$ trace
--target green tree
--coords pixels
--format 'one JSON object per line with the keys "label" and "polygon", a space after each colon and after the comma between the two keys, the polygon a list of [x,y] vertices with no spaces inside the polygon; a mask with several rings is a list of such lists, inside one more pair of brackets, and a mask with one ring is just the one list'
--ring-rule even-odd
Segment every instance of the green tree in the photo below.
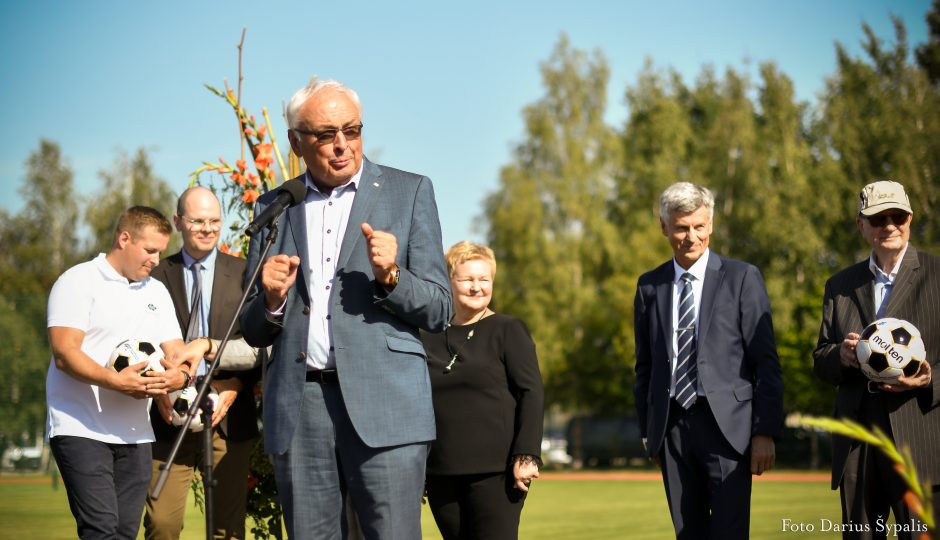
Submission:
{"label": "green tree", "polygon": [[928,37],[928,41],[917,48],[916,53],[917,63],[926,73],[930,81],[935,85],[940,85],[940,0],[934,0],[931,8],[926,17],[929,32]]}
{"label": "green tree", "polygon": [[108,251],[112,243],[115,221],[122,211],[130,206],[141,205],[153,207],[160,211],[169,219],[175,212],[177,196],[164,179],[155,176],[148,152],[140,147],[132,157],[121,150],[110,169],[98,171],[102,184],[101,192],[90,200],[86,212],[86,221],[91,229],[91,254]]}
{"label": "green tree", "polygon": [[0,342],[4,343],[0,357],[0,445],[30,442],[43,432],[45,404],[44,382],[50,356],[46,338],[46,301],[48,293],[59,274],[77,261],[79,250],[76,233],[79,209],[73,187],[73,173],[64,162],[59,146],[49,140],[40,140],[39,147],[25,162],[26,175],[19,191],[24,199],[24,208],[13,217],[4,212],[0,213],[0,242],[4,247],[0,256]]}
{"label": "green tree", "polygon": [[906,186],[915,214],[912,230],[912,241],[924,247],[936,247],[940,241],[940,220],[930,212],[940,201],[940,98],[937,88],[930,83],[927,72],[911,63],[906,31],[900,20],[894,19],[895,43],[886,45],[868,25],[863,25],[865,58],[851,57],[841,45],[837,45],[837,71],[828,81],[820,108],[816,153],[825,161],[834,161],[838,167],[828,167],[829,173],[837,170],[839,174],[826,179],[840,195],[832,200],[831,211],[842,218],[848,226],[834,228],[828,242],[835,266],[843,266],[860,258],[867,250],[850,221],[856,210],[854,200],[862,186],[875,179],[895,179]]}
{"label": "green tree", "polygon": [[489,224],[488,241],[495,251],[499,267],[495,296],[501,310],[519,316],[529,324],[537,344],[550,402],[574,408],[585,407],[605,411],[627,410],[630,403],[631,368],[621,347],[630,329],[624,323],[623,308],[629,300],[627,284],[618,279],[615,271],[625,255],[608,216],[614,197],[614,175],[617,169],[619,149],[615,132],[604,123],[609,68],[601,52],[590,54],[571,48],[567,37],[562,35],[549,60],[540,66],[546,95],[523,110],[527,139],[517,147],[512,163],[501,170],[499,190],[486,199],[485,213]]}

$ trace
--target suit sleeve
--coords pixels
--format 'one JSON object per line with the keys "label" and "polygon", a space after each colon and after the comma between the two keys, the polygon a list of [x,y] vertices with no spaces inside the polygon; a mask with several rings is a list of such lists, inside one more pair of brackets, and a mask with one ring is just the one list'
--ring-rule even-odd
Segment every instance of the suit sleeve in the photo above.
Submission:
{"label": "suit sleeve", "polygon": [[544,403],[544,394],[535,345],[524,322],[520,320],[513,320],[507,327],[504,343],[504,359],[509,385],[516,398],[515,433],[510,455],[527,455],[540,456],[543,423]]}
{"label": "suit sleeve", "polygon": [[448,273],[444,264],[440,224],[432,184],[428,178],[422,177],[417,187],[411,217],[410,233],[405,245],[398,247],[406,250],[406,265],[400,268],[399,282],[390,294],[376,297],[376,303],[394,314],[414,327],[435,333],[443,331],[451,316],[451,300]]}
{"label": "suit sleeve", "polygon": [[822,380],[833,385],[840,385],[844,378],[844,369],[840,357],[840,349],[843,338],[839,332],[835,320],[835,300],[831,286],[831,282],[827,282],[824,295],[822,314],[822,320],[816,347],[812,354],[814,363],[814,372]]}
{"label": "suit sleeve", "polygon": [[779,438],[783,425],[783,398],[784,386],[781,368],[775,342],[770,303],[764,283],[756,267],[748,265],[744,278],[742,291],[741,320],[745,356],[755,373],[752,413],[752,435],[766,435]]}
{"label": "suit sleeve", "polygon": [[[258,281],[252,285],[250,293],[240,313],[239,321],[242,335],[247,343],[253,347],[259,348],[271,346],[277,336],[283,328],[283,320],[275,322],[269,319],[266,314],[265,299],[259,273]],[[244,287],[249,285],[247,281],[255,267],[259,264],[263,246],[268,234],[267,229],[263,229],[260,233],[251,237],[247,262]],[[265,209],[265,205],[260,199],[255,203],[254,210],[255,215],[259,215]],[[285,219],[283,214],[279,219],[279,224],[283,225]],[[293,287],[288,294],[293,294]]]}
{"label": "suit sleeve", "polygon": [[648,398],[652,363],[651,358],[650,337],[648,323],[647,303],[643,295],[643,285],[638,282],[634,303],[634,331],[635,353],[635,373],[634,396],[641,438],[647,438]]}

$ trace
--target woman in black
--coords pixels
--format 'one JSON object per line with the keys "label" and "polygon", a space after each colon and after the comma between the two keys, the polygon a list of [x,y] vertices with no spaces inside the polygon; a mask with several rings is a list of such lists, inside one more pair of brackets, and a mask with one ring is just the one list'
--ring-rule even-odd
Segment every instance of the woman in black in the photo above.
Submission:
{"label": "woman in black", "polygon": [[496,265],[494,254],[488,247],[464,241],[453,246],[446,255],[450,275],[455,315],[445,332],[434,334],[422,332],[422,339],[427,351],[438,437],[432,444],[427,467],[427,493],[431,510],[444,539],[517,539],[521,510],[532,479],[537,478],[542,434],[543,388],[534,344],[525,323],[514,317],[495,313],[489,308]]}

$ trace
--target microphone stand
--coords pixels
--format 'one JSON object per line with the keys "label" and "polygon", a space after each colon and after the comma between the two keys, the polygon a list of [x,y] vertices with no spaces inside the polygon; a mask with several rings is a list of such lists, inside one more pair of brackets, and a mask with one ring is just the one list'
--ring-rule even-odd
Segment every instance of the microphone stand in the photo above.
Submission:
{"label": "microphone stand", "polygon": [[250,278],[246,285],[235,313],[221,342],[213,360],[201,382],[197,383],[199,390],[189,410],[165,462],[160,465],[160,472],[151,494],[152,500],[158,500],[169,474],[170,466],[173,462],[197,412],[202,409],[201,417],[203,424],[203,460],[201,472],[203,477],[204,489],[206,540],[213,540],[214,527],[212,506],[214,481],[212,475],[213,461],[213,429],[211,423],[212,408],[208,393],[220,360],[251,289],[260,274],[261,267],[278,235],[277,223],[280,219],[275,219],[267,226],[268,232],[257,266],[253,270]]}

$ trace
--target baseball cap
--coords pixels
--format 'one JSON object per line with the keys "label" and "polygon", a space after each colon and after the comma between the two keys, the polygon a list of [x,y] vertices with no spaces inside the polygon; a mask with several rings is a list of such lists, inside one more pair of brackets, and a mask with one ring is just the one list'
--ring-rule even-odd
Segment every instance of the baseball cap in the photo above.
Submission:
{"label": "baseball cap", "polygon": [[902,185],[898,182],[882,180],[873,182],[865,186],[860,193],[858,204],[858,213],[864,216],[871,216],[889,209],[899,209],[910,214],[913,214],[908,197]]}

